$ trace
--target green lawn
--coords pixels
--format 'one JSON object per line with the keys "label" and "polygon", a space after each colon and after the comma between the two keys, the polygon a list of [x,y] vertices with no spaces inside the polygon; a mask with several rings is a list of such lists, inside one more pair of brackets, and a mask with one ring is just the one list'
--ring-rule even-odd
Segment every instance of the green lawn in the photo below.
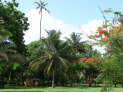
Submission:
{"label": "green lawn", "polygon": [[[100,92],[101,88],[95,88],[81,87],[74,87],[76,88],[72,87],[58,87],[54,88],[48,87],[44,87],[46,88],[27,88],[23,89],[25,88],[21,89],[0,89],[0,92]],[[115,88],[114,87],[113,92],[123,92],[123,88]]]}

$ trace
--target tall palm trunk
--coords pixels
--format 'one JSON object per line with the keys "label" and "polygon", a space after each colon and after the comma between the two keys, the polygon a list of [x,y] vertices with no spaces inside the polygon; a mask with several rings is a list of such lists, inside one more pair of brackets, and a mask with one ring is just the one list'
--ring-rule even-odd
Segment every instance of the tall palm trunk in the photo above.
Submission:
{"label": "tall palm trunk", "polygon": [[41,39],[41,33],[42,29],[41,31],[42,25],[42,8],[41,10],[40,14],[41,12],[40,21],[40,41]]}
{"label": "tall palm trunk", "polygon": [[54,89],[55,85],[55,72],[53,70],[52,81],[52,86]]}

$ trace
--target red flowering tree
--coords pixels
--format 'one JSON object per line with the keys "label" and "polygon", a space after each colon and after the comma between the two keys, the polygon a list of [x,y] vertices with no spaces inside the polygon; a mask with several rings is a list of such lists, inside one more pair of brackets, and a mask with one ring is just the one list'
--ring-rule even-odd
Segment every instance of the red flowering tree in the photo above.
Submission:
{"label": "red flowering tree", "polygon": [[103,60],[104,60],[100,67],[100,73],[98,77],[97,78],[98,81],[102,81],[105,85],[106,89],[102,91],[108,91],[108,88],[106,88],[112,85],[110,84],[115,84],[115,87],[117,83],[121,83],[121,80],[123,76],[123,71],[122,73],[123,67],[122,69],[123,61],[123,46],[122,48],[123,44],[123,25],[122,27],[123,20],[122,13],[120,12],[110,10],[106,10],[103,12],[103,16],[105,13],[109,13],[113,14],[114,18],[110,20],[106,19],[106,16],[105,19],[104,23],[101,27],[100,26],[97,30],[96,34],[92,36],[91,35],[91,39],[97,40],[96,41],[98,45],[105,46],[106,50],[105,48],[106,53],[103,56]]}

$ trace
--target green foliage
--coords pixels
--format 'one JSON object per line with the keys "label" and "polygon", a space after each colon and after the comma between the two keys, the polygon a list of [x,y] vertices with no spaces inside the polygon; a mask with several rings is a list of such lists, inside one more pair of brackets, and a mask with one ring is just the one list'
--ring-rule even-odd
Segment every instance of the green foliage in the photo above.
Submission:
{"label": "green foliage", "polygon": [[35,42],[31,42],[31,43],[27,45],[27,51],[28,55],[27,53],[27,59],[28,61],[32,61],[40,57],[40,56],[43,52],[43,46],[41,42],[39,41],[33,41]]}
{"label": "green foliage", "polygon": [[103,56],[103,63],[102,61],[99,67],[100,67],[100,73],[96,79],[97,82],[100,82],[104,84],[104,86],[102,92],[108,92],[112,90],[110,90],[114,83],[116,87],[116,84],[121,83],[122,83],[123,69],[123,61],[122,63],[123,57],[123,51],[122,53],[123,49],[122,47],[123,43],[123,28],[121,24],[122,24],[122,18],[120,22],[119,18],[120,19],[122,15],[122,13],[118,11],[114,11],[110,9],[109,10],[105,10],[104,13],[110,13],[114,15],[113,19],[112,19],[109,21],[108,21],[105,19],[106,24],[103,25],[107,25],[102,27],[104,29],[106,28],[108,32],[107,41],[107,42],[102,44],[100,43],[102,45],[106,47],[106,52]]}
{"label": "green foliage", "polygon": [[75,32],[71,33],[70,38],[66,38],[67,42],[69,46],[70,49],[71,47],[71,52],[69,53],[76,53],[76,55],[81,55],[79,54],[85,53],[85,49],[84,46],[85,48],[84,44],[87,42],[81,41],[82,37],[80,36],[83,36],[79,33],[73,33]]}
{"label": "green foliage", "polygon": [[25,55],[26,49],[25,50],[24,40],[23,35],[24,37],[24,30],[25,32],[28,28],[28,24],[29,25],[27,22],[28,19],[25,17],[25,14],[18,10],[17,11],[18,3],[14,0],[11,2],[1,2],[0,0],[0,20],[2,20],[2,25],[1,23],[2,28],[3,28],[9,31],[9,32],[13,35],[9,38],[18,46],[16,47],[18,52],[24,55]]}
{"label": "green foliage", "polygon": [[[48,36],[44,38],[40,41],[36,41],[29,44],[27,47],[29,55],[28,56],[28,60],[30,61],[29,68],[34,72],[38,74],[40,74],[41,72],[42,76],[43,76],[49,79],[50,77],[50,80],[46,80],[50,82],[51,78],[52,78],[53,81],[55,77],[55,79],[56,84],[59,80],[59,83],[65,83],[71,83],[71,85],[74,83],[80,83],[85,77],[85,72],[88,72],[87,74],[88,76],[92,76],[90,75],[88,71],[92,71],[96,71],[96,67],[93,65],[88,64],[81,61],[82,62],[77,62],[77,60],[83,57],[92,58],[97,58],[94,56],[100,56],[100,53],[97,51],[92,49],[92,46],[90,45],[86,42],[82,42],[81,39],[81,34],[73,33],[72,34],[66,41],[60,39],[61,32],[57,32],[54,30],[49,30],[51,31],[46,31],[48,35]],[[63,82],[62,80],[64,79],[65,81]],[[86,71],[87,69],[89,70],[87,71]]]}
{"label": "green foliage", "polygon": [[[42,56],[36,60],[38,62],[33,62],[35,63],[30,65],[32,65],[33,68],[33,65],[39,66],[41,65],[43,66],[38,68],[42,68],[43,68],[46,73],[49,74],[50,72],[48,71],[55,71],[59,70],[56,68],[60,68],[59,66],[61,62],[61,65],[66,66],[66,59],[65,59],[60,55],[62,54],[58,52],[62,50],[60,49],[63,49],[58,47],[61,46],[61,48],[63,44],[61,44],[61,41],[59,39],[60,35],[59,37],[60,33],[58,32],[57,34],[57,32],[53,30],[48,32],[46,33],[48,33],[48,37],[47,38],[42,40],[43,42],[44,47],[43,45],[44,48],[43,49],[44,52]],[[36,63],[38,64],[34,64]],[[46,71],[45,69],[46,67]],[[39,70],[41,69],[37,69]]]}
{"label": "green foliage", "polygon": [[11,37],[13,35],[8,31],[6,31],[2,29],[0,29],[0,39],[7,38],[7,37]]}
{"label": "green foliage", "polygon": [[8,83],[13,82],[11,81],[17,79],[18,79],[18,81],[20,81],[21,77],[20,79],[17,78],[19,77],[17,76],[22,77],[20,75],[22,71],[21,68],[23,65],[22,63],[25,61],[24,57],[21,55],[15,50],[16,46],[9,38],[10,37],[13,35],[8,31],[6,31],[6,29],[2,26],[0,29],[0,79],[1,83]]}

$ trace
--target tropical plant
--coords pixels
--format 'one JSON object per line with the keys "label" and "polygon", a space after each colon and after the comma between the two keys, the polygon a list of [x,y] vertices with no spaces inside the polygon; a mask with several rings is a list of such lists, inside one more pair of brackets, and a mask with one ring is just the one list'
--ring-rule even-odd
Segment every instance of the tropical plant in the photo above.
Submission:
{"label": "tropical plant", "polygon": [[41,41],[41,36],[42,24],[42,20],[43,10],[47,11],[49,14],[49,11],[46,7],[48,3],[44,2],[40,0],[39,2],[35,2],[37,5],[36,9],[39,9],[40,19],[40,39]]}
{"label": "tropical plant", "polygon": [[123,77],[122,72],[123,68],[122,67],[122,52],[123,36],[122,38],[123,32],[122,21],[123,20],[119,21],[120,16],[122,16],[122,13],[121,12],[113,11],[107,11],[109,10],[103,12],[109,13],[113,13],[114,17],[110,21],[104,20],[107,22],[104,22],[105,24],[98,28],[96,35],[94,37],[98,43],[100,45],[105,46],[105,51],[106,51],[104,55],[103,56],[103,62],[100,62],[103,64],[100,64],[100,73],[98,77],[97,76],[97,80],[101,80],[104,84],[104,87],[102,91],[108,92],[111,86],[112,86],[114,83],[116,87],[117,82],[118,84],[122,79],[122,75]]}
{"label": "tropical plant", "polygon": [[73,51],[70,52],[75,52],[80,54],[81,53],[85,53],[85,48],[84,44],[87,42],[83,41],[80,40],[82,40],[81,35],[80,33],[75,33],[73,32],[70,36],[70,38],[66,38],[66,39],[68,43],[68,44]]}
{"label": "tropical plant", "polygon": [[44,45],[43,47],[44,55],[43,53],[41,57],[36,60],[30,63],[30,67],[32,70],[39,71],[43,71],[45,75],[53,76],[52,77],[52,87],[54,87],[56,74],[58,74],[60,70],[61,71],[65,71],[68,66],[68,62],[69,62],[68,58],[67,58],[64,56],[66,51],[65,52],[66,48],[66,44],[65,42],[60,40],[60,34],[62,33],[58,32],[54,31],[56,30],[50,30],[52,31],[47,31],[48,37],[43,39],[42,41]]}

